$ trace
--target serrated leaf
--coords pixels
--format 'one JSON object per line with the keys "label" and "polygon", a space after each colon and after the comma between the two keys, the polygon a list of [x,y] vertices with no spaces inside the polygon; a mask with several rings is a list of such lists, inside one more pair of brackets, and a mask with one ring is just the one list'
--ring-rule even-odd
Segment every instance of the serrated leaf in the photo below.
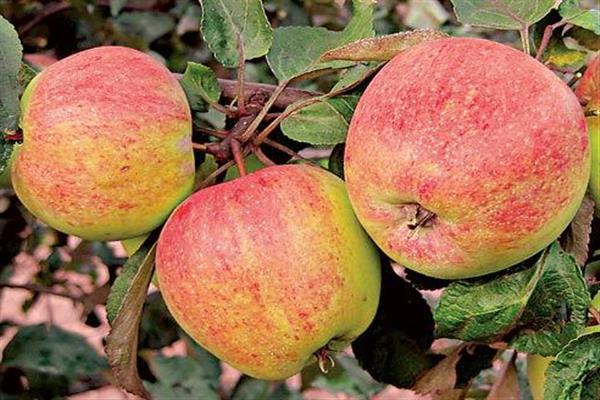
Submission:
{"label": "serrated leaf", "polygon": [[395,274],[387,261],[382,268],[382,285],[380,303],[374,320],[368,329],[352,343],[352,347],[354,354],[360,365],[377,381],[408,389],[424,371],[432,367],[435,363],[436,359],[427,353],[433,341],[433,320],[429,306],[418,291],[407,282]]}
{"label": "serrated leaf", "polygon": [[212,69],[201,64],[188,61],[186,69],[180,82],[186,94],[191,109],[195,111],[199,111],[203,112],[207,111],[209,105],[218,103],[221,93],[221,89],[216,76]]}
{"label": "serrated leaf", "polygon": [[[358,96],[339,96],[326,100],[322,100],[316,103],[300,109],[290,115],[282,121],[280,127],[284,135],[294,140],[315,145],[330,145],[344,142],[346,137],[351,117],[358,100]],[[293,104],[288,107],[295,107]]]}
{"label": "serrated leaf", "polygon": [[92,375],[100,372],[108,367],[105,359],[99,356],[93,348],[78,334],[66,331],[54,325],[37,324],[37,325],[22,326],[3,351],[2,364],[6,367],[16,367],[31,372],[62,376],[72,379],[86,375]]}
{"label": "serrated leaf", "polygon": [[387,61],[406,49],[431,40],[447,37],[445,33],[433,30],[415,30],[359,40],[325,52],[321,57],[322,61],[344,60],[349,61]]}
{"label": "serrated leaf", "polygon": [[[583,335],[571,341],[559,352],[554,360],[550,364],[545,374],[546,377],[544,391],[544,400],[565,400],[594,399],[594,397],[584,397],[584,394],[593,394],[588,392],[590,386],[592,386],[592,378],[596,381],[600,366],[600,332],[597,331],[589,334]],[[593,383],[597,390],[597,382]],[[597,399],[598,393],[595,394]]]}
{"label": "serrated leaf", "polygon": [[594,9],[587,10],[580,7],[578,0],[563,0],[558,9],[559,13],[564,20],[568,21],[569,24],[575,25],[591,31],[600,36],[600,10]]}
{"label": "serrated leaf", "polygon": [[562,248],[573,256],[580,267],[585,265],[588,257],[590,238],[594,213],[594,202],[590,196],[586,194],[579,209],[570,224],[560,237],[560,241]]}
{"label": "serrated leaf", "polygon": [[117,16],[128,2],[128,0],[110,0],[110,12],[113,17]]}
{"label": "serrated leaf", "polygon": [[152,235],[126,263],[121,274],[114,283],[107,304],[107,314],[112,328],[106,339],[105,349],[113,375],[117,384],[123,389],[138,396],[145,398],[150,397],[143,385],[137,370],[137,362],[139,327],[144,303],[154,268],[154,259],[156,244],[156,235]]}
{"label": "serrated leaf", "polygon": [[454,10],[460,23],[496,29],[513,30],[518,30],[524,27],[529,26],[540,20],[552,10],[558,4],[558,0],[451,0],[454,6]]}
{"label": "serrated leaf", "polygon": [[192,358],[179,356],[167,357],[158,355],[149,359],[149,366],[153,374],[157,378],[157,382],[153,383],[146,382],[146,387],[155,399],[175,399],[198,398],[210,400],[220,400],[218,380],[214,380],[207,376],[201,365]]}
{"label": "serrated leaf", "polygon": [[264,10],[261,0],[200,0],[202,8],[201,30],[204,38],[215,57],[223,66],[230,68],[239,67],[239,51],[243,49],[244,60],[250,60],[265,55],[269,51],[273,38],[273,32]]}
{"label": "serrated leaf", "polygon": [[22,46],[17,33],[14,28],[5,18],[0,15],[0,133],[9,130],[15,130],[18,128],[19,110],[19,101],[20,87],[17,78],[21,67],[22,51]]}
{"label": "serrated leaf", "polygon": [[580,332],[585,321],[589,300],[589,294],[580,269],[571,256],[561,250],[558,244],[554,243],[541,253],[536,263],[532,267],[476,280],[452,282],[444,292],[434,315],[436,322],[436,332],[439,337],[447,337],[480,342],[492,342],[509,336],[513,338],[510,345],[520,351],[529,352],[545,355],[553,355],[566,343]]}
{"label": "serrated leaf", "polygon": [[325,52],[353,41],[373,36],[373,9],[374,5],[371,0],[353,0],[353,17],[344,30],[340,32],[331,31],[324,28],[300,26],[278,28],[274,31],[273,44],[267,56],[267,61],[274,74],[280,82],[292,79],[311,72],[331,68],[344,68],[353,64],[345,61],[321,62],[320,58]]}
{"label": "serrated leaf", "polygon": [[172,31],[175,27],[175,23],[172,17],[167,14],[148,11],[132,11],[130,12],[123,12],[112,20],[115,26],[120,32],[126,36],[141,39],[146,44],[150,43]]}

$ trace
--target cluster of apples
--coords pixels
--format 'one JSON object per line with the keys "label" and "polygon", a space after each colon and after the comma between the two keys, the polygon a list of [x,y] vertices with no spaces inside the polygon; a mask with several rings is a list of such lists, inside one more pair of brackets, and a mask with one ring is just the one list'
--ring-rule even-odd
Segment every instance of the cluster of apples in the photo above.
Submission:
{"label": "cluster of apples", "polygon": [[191,144],[191,117],[185,94],[167,69],[145,54],[121,47],[101,47],[76,54],[47,68],[30,83],[22,99],[23,143],[16,151],[12,165],[12,185],[24,205],[36,216],[58,230],[90,240],[122,240],[142,236],[164,223],[157,246],[156,267],[160,288],[167,305],[179,324],[200,344],[244,373],[263,379],[286,379],[329,351],[341,351],[368,327],[376,313],[380,287],[380,259],[376,245],[395,261],[429,276],[448,279],[472,277],[503,269],[531,256],[557,238],[573,217],[585,193],[590,173],[590,147],[584,114],[573,92],[546,68],[527,55],[500,44],[478,39],[446,38],[422,44],[397,55],[375,76],[358,104],[350,126],[345,153],[345,182],[323,169],[305,164],[270,166],[249,175],[192,193],[195,160]]}

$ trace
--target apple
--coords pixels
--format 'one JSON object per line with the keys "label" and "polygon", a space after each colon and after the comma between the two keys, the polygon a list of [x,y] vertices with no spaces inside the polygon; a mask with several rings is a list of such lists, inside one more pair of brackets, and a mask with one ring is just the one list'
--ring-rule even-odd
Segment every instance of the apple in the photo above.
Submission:
{"label": "apple", "polygon": [[139,236],[149,232],[163,222],[177,204],[191,193],[194,177],[194,158],[191,143],[191,116],[185,93],[167,69],[148,55],[132,49],[108,46],[83,51],[51,65],[38,74],[28,86],[22,98],[22,114],[23,144],[17,149],[12,170],[13,186],[19,198],[30,212],[55,229],[90,240],[120,240]]}
{"label": "apple", "polygon": [[[556,358],[551,356],[546,357],[535,354],[528,354],[527,359],[527,374],[533,400],[543,400],[544,398],[545,375],[550,363]],[[583,332],[583,335],[600,332],[600,325],[586,327]]]}
{"label": "apple", "polygon": [[191,196],[176,209],[166,223],[158,241],[156,256],[156,270],[162,294],[169,310],[184,330],[207,350],[240,371],[256,378],[274,380],[292,376],[317,357],[321,359],[327,351],[341,351],[368,327],[374,317],[378,303],[381,277],[378,252],[354,216],[342,180],[322,169],[304,164],[267,167],[241,178],[204,189]]}
{"label": "apple", "polygon": [[584,115],[576,97],[569,88],[547,68],[522,52],[491,41],[471,38],[445,38],[420,44],[397,55],[374,78],[359,101],[350,125],[345,151],[345,174],[349,196],[359,220],[380,248],[398,263],[428,276],[446,279],[470,278],[497,271],[518,263],[539,251],[556,239],[573,218],[583,198],[590,175],[590,147]]}
{"label": "apple", "polygon": [[596,215],[600,216],[600,56],[597,56],[590,64],[583,75],[575,92],[580,99],[582,103],[586,104],[585,110],[588,116],[587,120],[591,144],[592,166],[590,181],[589,185],[591,194],[596,204]]}

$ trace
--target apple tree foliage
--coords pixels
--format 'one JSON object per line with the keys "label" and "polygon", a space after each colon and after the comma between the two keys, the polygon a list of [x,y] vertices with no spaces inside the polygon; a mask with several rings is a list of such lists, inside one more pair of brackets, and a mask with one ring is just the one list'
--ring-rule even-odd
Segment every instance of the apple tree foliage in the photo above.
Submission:
{"label": "apple tree foliage", "polygon": [[[25,314],[45,296],[65,297],[78,305],[82,320],[90,327],[102,326],[105,310],[110,332],[104,339],[105,351],[102,356],[80,335],[53,324],[24,324],[1,317],[0,332],[11,339],[3,350],[0,371],[0,398],[46,398],[61,396],[112,384],[145,398],[262,399],[301,399],[303,391],[320,389],[366,399],[394,386],[439,398],[530,396],[524,379],[524,353],[555,357],[548,370],[545,394],[548,399],[597,399],[600,388],[600,331],[582,335],[584,328],[600,324],[600,219],[594,216],[594,202],[587,197],[568,229],[556,242],[531,258],[504,271],[473,279],[442,282],[393,265],[383,256],[383,283],[379,308],[371,327],[352,344],[352,353],[335,355],[336,366],[324,376],[314,364],[303,369],[300,387],[242,377],[227,388],[222,385],[223,364],[187,337],[176,325],[157,292],[147,293],[153,274],[155,244],[160,228],[149,236],[131,258],[125,258],[107,243],[74,241],[32,219],[8,188],[0,189],[0,290],[25,290],[29,295],[20,307]],[[23,54],[48,52],[57,58],[100,44],[119,44],[141,49],[164,61],[178,75],[194,115],[194,141],[209,143],[197,151],[196,190],[239,176],[238,166],[219,141],[233,138],[252,145],[243,148],[245,169],[251,171],[270,163],[314,162],[343,177],[344,140],[354,109],[369,80],[385,62],[408,47],[446,35],[475,35],[510,44],[532,54],[574,88],[587,62],[600,48],[600,12],[590,0],[513,0],[391,1],[207,0],[99,0],[0,2],[0,177],[8,166],[13,147],[22,140],[19,124],[19,98],[40,65]],[[38,269],[25,285],[11,279],[25,259],[34,260]],[[65,278],[69,273],[84,276],[92,284],[85,290]],[[177,342],[185,348],[183,355],[170,355],[161,350]],[[249,110],[242,118],[232,111],[231,104]]]}

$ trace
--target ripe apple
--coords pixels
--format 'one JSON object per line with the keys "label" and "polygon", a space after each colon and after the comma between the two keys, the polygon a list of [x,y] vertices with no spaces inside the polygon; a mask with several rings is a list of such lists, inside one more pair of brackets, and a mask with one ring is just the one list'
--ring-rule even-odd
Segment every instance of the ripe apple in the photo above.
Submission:
{"label": "ripe apple", "polygon": [[585,110],[588,116],[586,118],[588,126],[591,144],[592,164],[590,183],[589,185],[591,193],[596,205],[596,215],[600,216],[600,56],[597,56],[590,64],[587,68],[577,87],[576,92],[582,103],[586,104]]}
{"label": "ripe apple", "polygon": [[512,48],[487,40],[468,38],[445,38],[421,44],[396,56],[375,77],[360,100],[351,122],[345,150],[345,171],[349,196],[359,220],[377,244],[395,261],[428,276],[447,279],[474,277],[506,268],[538,252],[558,237],[572,219],[582,200],[590,174],[590,149],[584,115],[575,95],[558,77],[534,59]]}
{"label": "ripe apple", "polygon": [[100,47],[76,54],[49,66],[32,80],[22,98],[22,124],[24,143],[17,149],[12,172],[13,187],[23,204],[36,216],[55,229],[90,240],[119,240],[139,236],[150,231],[163,222],[175,206],[191,192],[194,176],[194,162],[191,144],[191,115],[184,91],[166,68],[149,56],[136,50],[120,47]]}
{"label": "ripe apple", "polygon": [[380,267],[378,253],[354,216],[342,181],[327,171],[306,164],[268,167],[241,178],[202,190],[191,196],[174,211],[163,229],[157,245],[156,265],[160,288],[168,308],[184,330],[210,352],[244,373],[260,379],[283,379],[293,375],[324,352],[342,350],[368,327],[376,312],[380,288]]}

